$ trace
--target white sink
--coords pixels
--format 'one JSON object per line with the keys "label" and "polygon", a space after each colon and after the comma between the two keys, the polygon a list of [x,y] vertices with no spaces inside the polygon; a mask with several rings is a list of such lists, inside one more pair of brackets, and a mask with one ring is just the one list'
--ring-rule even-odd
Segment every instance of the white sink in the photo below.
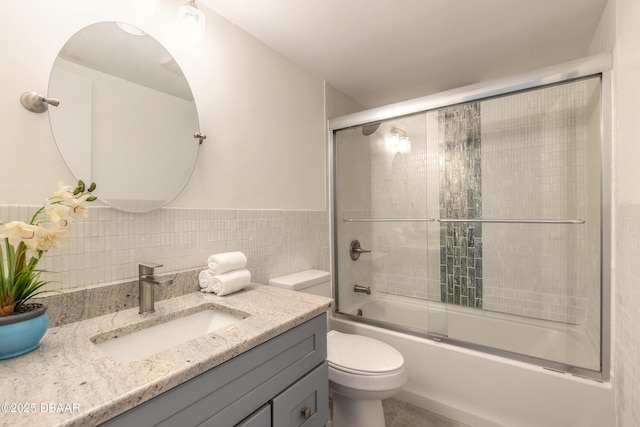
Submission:
{"label": "white sink", "polygon": [[207,309],[163,323],[158,324],[101,342],[95,343],[99,348],[112,358],[121,362],[126,363],[141,359],[201,336],[235,323],[240,322],[244,318],[227,313],[211,309]]}

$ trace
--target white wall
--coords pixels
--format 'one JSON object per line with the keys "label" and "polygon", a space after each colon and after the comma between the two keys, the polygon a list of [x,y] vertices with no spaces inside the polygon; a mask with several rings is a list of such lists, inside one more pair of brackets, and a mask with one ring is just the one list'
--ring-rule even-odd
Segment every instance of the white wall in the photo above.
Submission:
{"label": "white wall", "polygon": [[69,184],[75,182],[59,153],[50,130],[48,114],[34,114],[20,106],[19,95],[30,89],[47,95],[49,75],[59,50],[74,33],[90,24],[103,21],[125,21],[144,29],[173,55],[191,85],[199,111],[201,131],[209,136],[200,149],[195,171],[184,192],[166,208],[142,214],[124,213],[108,207],[91,207],[88,219],[71,226],[72,241],[69,248],[49,251],[38,266],[49,272],[42,278],[55,281],[50,288],[67,290],[136,279],[138,262],[155,261],[165,264],[161,272],[203,268],[210,253],[238,250],[246,252],[254,281],[265,284],[269,278],[310,268],[329,269],[329,238],[326,208],[326,153],[324,109],[324,81],[289,61],[206,8],[207,28],[204,46],[189,48],[178,42],[174,31],[178,4],[172,0],[160,0],[156,15],[146,17],[133,9],[138,1],[58,0],[27,0],[18,2],[0,2],[0,50],[3,54],[0,84],[0,182],[0,220],[27,220],[61,180]]}
{"label": "white wall", "polygon": [[640,3],[636,0],[609,0],[591,44],[590,53],[614,50],[614,78],[613,99],[614,120],[613,133],[614,227],[613,234],[614,238],[613,323],[613,370],[616,393],[617,427],[634,427],[640,425],[640,369],[638,362],[640,354],[640,273],[637,268],[640,255],[640,195],[638,188],[640,177],[638,163],[640,156],[640,143],[638,145],[640,104],[640,49],[637,44],[640,39]]}
{"label": "white wall", "polygon": [[58,179],[70,183],[74,181],[57,150],[49,127],[48,114],[29,113],[19,103],[20,94],[30,89],[46,95],[51,67],[61,47],[78,30],[94,22],[113,20],[129,22],[146,30],[172,53],[183,70],[194,92],[200,116],[200,129],[209,137],[202,146],[194,173],[184,192],[169,206],[197,208],[244,208],[325,209],[325,180],[326,158],[324,135],[323,80],[287,60],[216,14],[203,8],[207,16],[207,29],[204,45],[188,49],[176,39],[175,26],[178,3],[168,0],[158,0],[159,7],[155,16],[144,16],[134,10],[132,1],[65,0],[53,2],[45,0],[1,2],[0,46],[3,53],[2,79],[0,83],[0,115],[4,125],[0,127],[0,149],[4,159],[20,159],[20,161],[4,161],[0,171],[0,181],[8,183],[0,195],[0,203],[40,204],[56,187]]}
{"label": "white wall", "polygon": [[640,157],[640,146],[638,142],[640,133],[640,52],[639,42],[640,38],[640,3],[636,0],[616,0],[616,37],[615,58],[616,79],[615,108],[616,112],[615,173],[616,186],[615,201],[616,210],[615,219],[616,227],[615,334],[615,342],[614,371],[616,376],[618,425],[628,427],[640,425],[640,347],[640,273],[638,269],[638,259],[640,259],[640,168],[638,164]]}

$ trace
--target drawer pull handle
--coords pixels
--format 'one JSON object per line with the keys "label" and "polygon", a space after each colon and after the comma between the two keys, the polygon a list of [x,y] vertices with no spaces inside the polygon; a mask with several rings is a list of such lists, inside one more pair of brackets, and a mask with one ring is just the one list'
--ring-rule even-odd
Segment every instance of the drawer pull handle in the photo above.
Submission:
{"label": "drawer pull handle", "polygon": [[301,413],[305,420],[308,420],[311,416],[311,408],[307,407],[301,411]]}

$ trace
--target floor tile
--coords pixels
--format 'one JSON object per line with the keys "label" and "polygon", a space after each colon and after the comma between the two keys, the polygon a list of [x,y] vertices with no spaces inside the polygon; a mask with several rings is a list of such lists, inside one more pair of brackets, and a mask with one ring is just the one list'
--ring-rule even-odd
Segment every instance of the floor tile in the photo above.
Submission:
{"label": "floor tile", "polygon": [[466,425],[435,413],[396,399],[387,399],[383,401],[383,408],[385,415],[385,420],[387,427],[470,427]]}

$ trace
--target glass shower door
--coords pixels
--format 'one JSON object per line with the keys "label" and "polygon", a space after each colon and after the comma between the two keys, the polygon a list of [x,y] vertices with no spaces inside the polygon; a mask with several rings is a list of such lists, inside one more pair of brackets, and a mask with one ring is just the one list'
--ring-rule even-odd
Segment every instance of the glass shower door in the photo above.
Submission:
{"label": "glass shower door", "polygon": [[[337,312],[355,316],[366,322],[409,331],[420,334],[446,334],[446,305],[440,303],[440,289],[437,277],[429,269],[439,269],[438,225],[434,218],[438,216],[437,193],[429,194],[427,171],[437,171],[437,152],[428,153],[425,114],[413,115],[337,131],[334,137],[334,212],[335,269],[337,282]],[[429,213],[429,196],[436,202]],[[427,168],[430,161],[434,167]]]}
{"label": "glass shower door", "polygon": [[603,334],[602,323],[603,279],[603,203],[601,79],[599,75],[459,104],[334,131],[333,220],[337,312],[384,327],[395,329],[587,376],[601,371]]}
{"label": "glass shower door", "polygon": [[438,133],[440,204],[440,265],[441,299],[449,304],[447,334],[449,339],[596,371],[600,371],[601,221],[601,199],[600,78],[592,77],[575,81],[442,108],[426,114],[435,116],[431,125]]}

